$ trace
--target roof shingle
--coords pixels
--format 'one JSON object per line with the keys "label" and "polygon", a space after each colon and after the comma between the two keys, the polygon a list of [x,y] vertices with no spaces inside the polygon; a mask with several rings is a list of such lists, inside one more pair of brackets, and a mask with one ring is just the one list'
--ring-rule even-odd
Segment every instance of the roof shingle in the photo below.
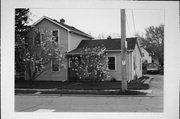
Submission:
{"label": "roof shingle", "polygon": [[[82,48],[87,48],[85,47],[92,48],[98,46],[103,46],[107,49],[105,50],[112,50],[110,51],[117,50],[121,50],[121,39],[119,38],[115,38],[117,39],[105,39],[89,40],[82,40],[76,49],[73,50],[68,53],[69,54],[77,54],[81,52]],[[137,42],[137,38],[135,37],[131,38],[128,38],[126,39],[127,43],[127,50],[134,50],[135,46]]]}
{"label": "roof shingle", "polygon": [[84,32],[72,26],[68,25],[64,23],[58,22],[57,20],[53,19],[52,20],[61,25],[65,27],[73,32],[80,34],[87,37],[92,38],[91,36]]}

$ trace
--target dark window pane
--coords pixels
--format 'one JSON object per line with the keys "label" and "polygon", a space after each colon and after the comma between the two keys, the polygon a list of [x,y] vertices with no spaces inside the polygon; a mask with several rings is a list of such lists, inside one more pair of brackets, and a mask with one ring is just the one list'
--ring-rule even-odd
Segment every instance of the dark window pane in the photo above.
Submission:
{"label": "dark window pane", "polygon": [[52,33],[53,37],[54,35],[53,40],[58,43],[58,30],[54,30]]}
{"label": "dark window pane", "polygon": [[108,57],[108,68],[111,70],[115,70],[115,57]]}
{"label": "dark window pane", "polygon": [[59,71],[59,64],[53,64],[52,67],[52,71]]}
{"label": "dark window pane", "polygon": [[59,61],[53,61],[52,64],[52,71],[59,71]]}
{"label": "dark window pane", "polygon": [[109,69],[114,70],[115,70],[115,64],[109,64],[108,67],[109,65]]}

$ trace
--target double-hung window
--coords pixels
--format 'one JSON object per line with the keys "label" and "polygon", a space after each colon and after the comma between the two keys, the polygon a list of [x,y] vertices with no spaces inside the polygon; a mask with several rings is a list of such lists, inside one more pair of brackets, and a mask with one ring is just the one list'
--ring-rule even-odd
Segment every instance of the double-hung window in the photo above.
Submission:
{"label": "double-hung window", "polygon": [[53,30],[52,32],[53,38],[51,39],[57,43],[59,42],[58,39],[59,41],[58,30]]}
{"label": "double-hung window", "polygon": [[[52,71],[60,71],[60,63],[58,59],[54,59],[53,61],[52,59]],[[54,42],[59,43],[59,37],[58,33],[59,35],[59,30],[52,30],[52,37],[53,35],[52,39]]]}
{"label": "double-hung window", "polygon": [[109,70],[115,70],[116,68],[115,69],[116,65],[115,67],[116,63],[115,64],[116,60],[115,62],[115,56],[113,57],[108,57],[108,66]]}

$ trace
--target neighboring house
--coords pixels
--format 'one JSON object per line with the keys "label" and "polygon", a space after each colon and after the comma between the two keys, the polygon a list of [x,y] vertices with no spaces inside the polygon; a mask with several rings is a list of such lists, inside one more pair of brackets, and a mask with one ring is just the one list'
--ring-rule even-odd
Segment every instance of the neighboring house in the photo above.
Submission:
{"label": "neighboring house", "polygon": [[[41,39],[44,33],[40,31],[45,31],[45,30],[51,32],[55,38],[54,41],[58,43],[59,47],[61,47],[64,53],[75,49],[79,44],[82,40],[89,40],[93,39],[91,36],[83,32],[72,26],[65,24],[65,20],[63,19],[62,19],[59,21],[52,19],[48,17],[45,16],[41,18],[33,24],[32,23],[32,28],[35,28],[39,30],[40,32],[40,35],[38,39],[40,41],[36,42],[35,43],[36,38],[33,37],[31,29],[28,35],[30,38],[30,42],[33,44],[42,42],[41,41]],[[59,80],[57,81],[67,80],[67,67],[65,62],[65,65],[63,67],[59,65],[59,62],[57,61],[51,61],[51,64],[49,64],[48,69],[39,76],[38,77],[36,80]],[[34,70],[34,67],[32,67],[32,70]],[[27,80],[29,79],[27,78],[26,78]],[[37,51],[38,53],[38,50]]]}
{"label": "neighboring house", "polygon": [[142,47],[141,46],[142,58],[142,63],[152,63],[152,57],[150,55],[147,51],[148,50],[146,50]]}
{"label": "neighboring house", "polygon": [[157,63],[155,64],[160,65],[158,58],[153,58],[152,61],[152,63]]}
{"label": "neighboring house", "polygon": [[[121,69],[120,65],[121,51],[121,39],[103,39],[99,40],[97,39],[95,40],[82,40],[76,49],[73,50],[67,53],[67,57],[69,60],[67,61],[70,61],[71,58],[82,54],[82,49],[85,48],[91,48],[101,46],[103,45],[106,49],[105,52],[107,53],[108,65],[110,76],[108,79],[104,79],[107,80],[111,80],[111,78],[115,78],[117,80],[121,80]],[[129,81],[135,79],[135,77],[139,77],[138,78],[142,76],[142,55],[140,47],[138,41],[139,40],[135,37],[136,38],[128,38],[126,39],[127,43],[126,63],[127,69],[127,78]],[[71,80],[72,77],[69,77],[68,76],[68,80]],[[71,76],[72,75],[70,71],[69,74],[69,76]],[[70,64],[68,68],[72,68]]]}

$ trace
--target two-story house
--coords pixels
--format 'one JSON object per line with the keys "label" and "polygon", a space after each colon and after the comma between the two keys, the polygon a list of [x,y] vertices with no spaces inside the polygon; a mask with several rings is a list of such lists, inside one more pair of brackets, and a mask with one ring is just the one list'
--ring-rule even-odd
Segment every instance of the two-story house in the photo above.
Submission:
{"label": "two-story house", "polygon": [[[75,49],[79,44],[82,40],[89,40],[93,39],[91,36],[72,26],[65,24],[65,20],[64,19],[60,19],[60,21],[55,20],[45,16],[41,17],[39,20],[32,24],[32,28],[35,28],[39,30],[40,32],[40,36],[38,38],[38,42],[37,41],[37,39],[33,37],[31,38],[31,42],[33,43],[40,43],[43,35],[43,32],[40,31],[45,31],[51,32],[51,34],[55,37],[53,37],[54,39],[53,40],[58,43],[59,47],[61,47],[64,53]],[[50,81],[57,80],[61,81],[63,80],[67,80],[67,71],[66,62],[65,65],[63,67],[59,65],[59,62],[54,60],[53,60],[48,67],[42,74],[38,76],[36,80],[52,80]],[[34,36],[31,34],[30,37],[32,36]],[[32,70],[34,70],[33,67]],[[29,79],[27,78],[26,78],[27,80]],[[31,30],[29,31],[31,32]]]}

